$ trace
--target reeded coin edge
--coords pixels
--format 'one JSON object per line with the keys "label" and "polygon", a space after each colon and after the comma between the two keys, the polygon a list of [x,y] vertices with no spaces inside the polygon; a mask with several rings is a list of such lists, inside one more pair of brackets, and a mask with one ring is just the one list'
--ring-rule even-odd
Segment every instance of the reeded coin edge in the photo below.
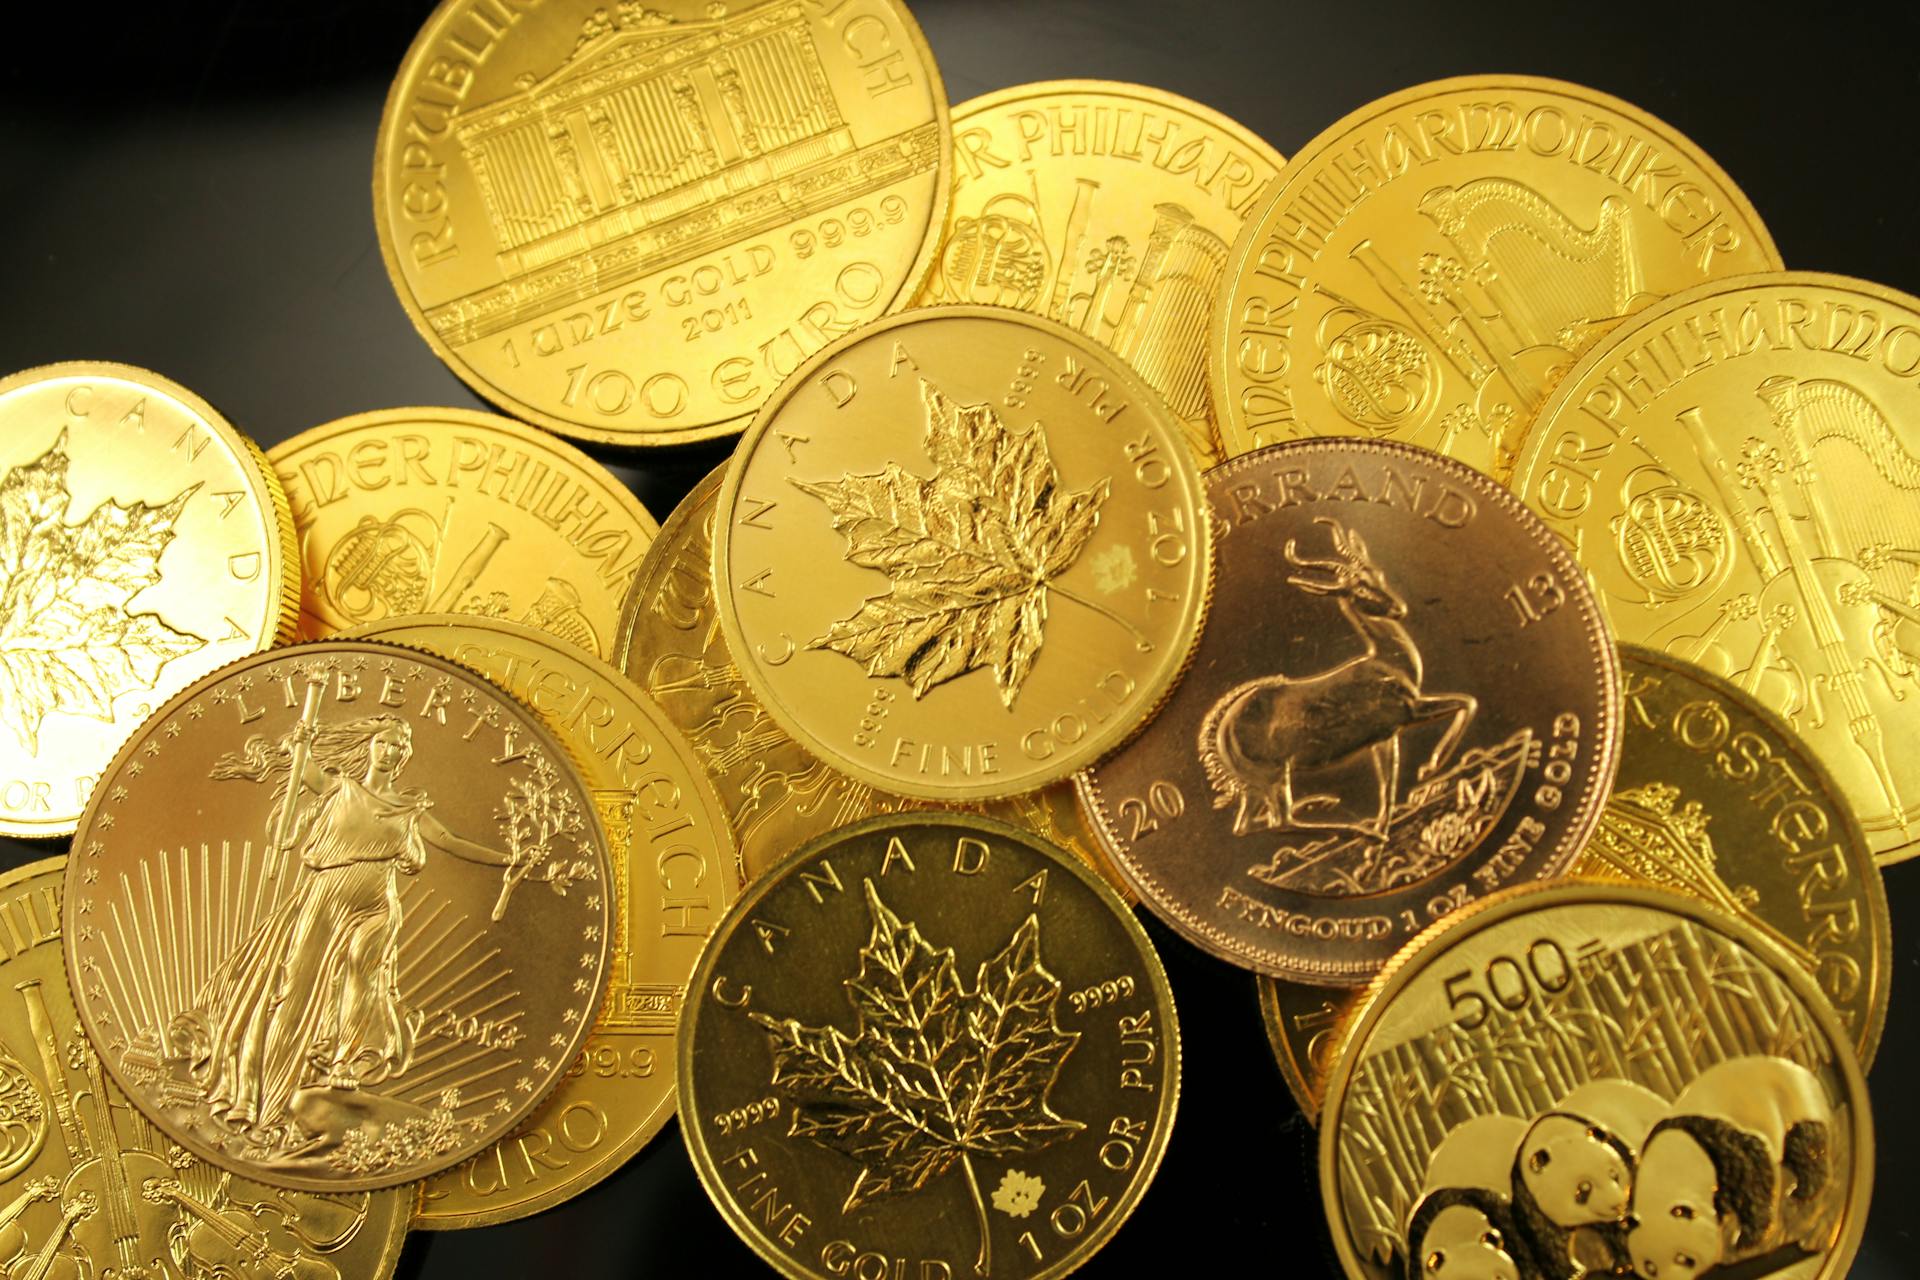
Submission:
{"label": "reeded coin edge", "polygon": [[[117,775],[151,727],[228,676],[245,667],[280,661],[317,649],[356,645],[404,653],[426,665],[441,664],[467,679],[478,680],[505,702],[524,711],[534,741],[573,768],[585,791],[584,773],[570,747],[550,731],[542,718],[491,679],[425,649],[387,641],[350,640],[329,637],[266,649],[229,662],[173,696],[153,712],[115,754],[100,775],[101,780]],[[101,1053],[100,1061],[115,1085],[156,1128],[202,1161],[271,1187],[327,1192],[378,1192],[419,1183],[493,1146],[492,1141],[472,1149],[457,1149],[452,1158],[409,1167],[401,1178],[324,1179],[274,1170],[262,1172],[217,1155],[163,1121],[146,1097],[131,1087],[109,1055]],[[78,1017],[90,1044],[100,1041],[90,1007],[78,997],[72,899],[73,880],[80,874],[80,860],[69,855],[62,885],[62,963]],[[552,1094],[566,1068],[578,1057],[595,1020],[583,1019],[557,1058],[562,1065],[513,1109],[500,1131],[500,1138],[510,1135]],[[618,918],[610,907],[599,940],[600,957],[594,980],[598,987],[588,1002],[596,1011],[603,1007],[611,976],[611,930]],[[103,791],[97,784],[76,831],[72,847],[77,849],[90,828]],[[599,835],[603,852],[609,847],[596,810],[589,804],[587,818]],[[603,884],[611,885],[611,856],[602,860]]]}
{"label": "reeded coin edge", "polygon": [[820,1272],[800,1267],[762,1238],[750,1216],[737,1210],[713,1160],[699,1118],[693,1050],[702,1000],[697,997],[709,987],[721,950],[765,898],[808,859],[873,832],[913,826],[936,826],[981,833],[1025,846],[1072,873],[1119,919],[1123,931],[1138,949],[1157,1007],[1167,1010],[1167,1064],[1151,1142],[1142,1152],[1138,1172],[1108,1212],[1078,1240],[1074,1249],[1058,1263],[1035,1272],[1028,1280],[1056,1280],[1073,1272],[1101,1250],[1131,1216],[1157,1176],[1177,1115],[1181,1080],[1182,1044],[1174,993],[1157,950],[1136,916],[1094,870],[1031,833],[996,819],[936,809],[871,816],[815,838],[793,850],[746,887],[705,940],[677,1028],[675,1071],[679,1106],[686,1149],[705,1193],[735,1233],[787,1280],[834,1280]]}
{"label": "reeded coin edge", "polygon": [[[270,602],[259,634],[253,638],[257,652],[288,642],[298,625],[301,585],[299,546],[288,500],[278,476],[257,443],[238,428],[203,397],[163,375],[141,367],[115,361],[73,360],[28,368],[0,379],[0,397],[32,383],[70,377],[112,378],[156,391],[191,411],[224,444],[239,470],[267,497],[272,513],[267,544],[270,580],[278,583],[278,602]],[[78,829],[79,815],[72,818],[32,822],[0,818],[0,836],[31,840],[56,839],[70,836]]]}
{"label": "reeded coin edge", "polygon": [[[1177,421],[1157,394],[1117,356],[1057,322],[1004,306],[966,304],[923,307],[878,319],[836,340],[796,369],[764,403],[725,466],[725,477],[716,501],[710,572],[715,608],[729,652],[758,701],[804,751],[836,771],[890,795],[935,803],[995,800],[1031,793],[1070,777],[1116,751],[1140,733],[1166,703],[1194,661],[1215,590],[1213,519],[1204,479]],[[1188,540],[1193,554],[1202,557],[1198,602],[1175,639],[1182,652],[1145,687],[1146,693],[1127,728],[1104,739],[1090,732],[1076,751],[1060,751],[1047,770],[1024,773],[1018,784],[989,782],[944,788],[910,787],[911,780],[890,776],[838,751],[823,751],[824,743],[778,698],[770,680],[753,660],[738,615],[728,566],[733,512],[749,461],[788,400],[811,380],[814,373],[847,350],[885,331],[944,318],[969,318],[1025,325],[1071,346],[1101,373],[1154,411],[1156,423],[1171,445],[1169,465],[1190,478],[1196,525]]]}
{"label": "reeded coin edge", "polygon": [[1336,1144],[1349,1080],[1369,1039],[1395,997],[1454,944],[1507,919],[1560,906],[1610,904],[1666,912],[1714,930],[1757,955],[1794,992],[1833,1050],[1833,1065],[1845,1084],[1854,1115],[1850,1193],[1840,1232],[1825,1264],[1811,1280],[1835,1280],[1844,1277],[1862,1238],[1873,1183],[1874,1149],[1870,1095],[1850,1039],[1827,1001],[1802,968],[1774,942],[1743,922],[1724,915],[1696,900],[1655,888],[1574,879],[1561,882],[1514,885],[1452,914],[1415,936],[1391,959],[1367,991],[1329,1073],[1322,1114],[1332,1122],[1321,1124],[1318,1159],[1323,1210],[1342,1266],[1352,1280],[1371,1280],[1352,1248],[1340,1202]]}
{"label": "reeded coin edge", "polygon": [[[755,417],[756,410],[674,431],[620,431],[588,425],[543,412],[486,381],[433,332],[405,276],[384,204],[383,173],[404,104],[403,86],[409,74],[424,65],[441,26],[464,13],[468,0],[443,0],[425,20],[403,56],[387,95],[376,131],[371,186],[374,226],[382,260],[397,300],[410,323],[440,362],[483,398],[546,430],[577,440],[619,447],[656,448],[692,444],[739,433]],[[917,20],[900,0],[885,0],[900,22],[925,74],[935,110],[936,137],[940,152],[935,167],[936,183],[919,251],[882,315],[896,314],[910,306],[924,284],[941,240],[951,196],[952,166],[952,132],[947,91],[937,61]]]}
{"label": "reeded coin edge", "polygon": [[[1546,879],[1562,875],[1575,860],[1598,821],[1618,767],[1622,697],[1619,664],[1605,616],[1578,563],[1545,522],[1514,493],[1480,471],[1433,451],[1393,441],[1345,437],[1313,437],[1267,446],[1229,459],[1202,474],[1203,486],[1209,491],[1215,478],[1278,458],[1318,451],[1384,455],[1453,471],[1457,481],[1513,518],[1560,574],[1565,592],[1578,607],[1601,683],[1596,759],[1588,787],[1558,843],[1536,878]],[[1363,986],[1389,957],[1366,961],[1305,961],[1286,952],[1236,942],[1226,930],[1207,922],[1164,890],[1149,868],[1139,867],[1123,852],[1117,826],[1094,777],[1093,765],[1075,774],[1075,783],[1090,830],[1144,904],[1185,938],[1221,960],[1275,977],[1322,987]]]}

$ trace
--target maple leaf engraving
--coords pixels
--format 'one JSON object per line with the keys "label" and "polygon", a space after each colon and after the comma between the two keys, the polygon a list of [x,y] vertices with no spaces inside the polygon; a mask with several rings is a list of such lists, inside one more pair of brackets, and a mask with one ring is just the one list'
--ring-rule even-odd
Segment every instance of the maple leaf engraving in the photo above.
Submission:
{"label": "maple leaf engraving", "polygon": [[175,536],[174,523],[199,484],[192,485],[160,505],[106,499],[79,523],[65,522],[69,504],[67,434],[65,429],[41,457],[11,469],[0,483],[0,720],[33,752],[44,717],[56,711],[112,720],[114,700],[127,692],[154,687],[165,664],[209,644],[208,639],[169,626],[157,613],[128,611],[129,601],[160,580],[160,558]]}
{"label": "maple leaf engraving", "polygon": [[805,1138],[862,1163],[841,1210],[847,1213],[879,1197],[919,1189],[960,1163],[980,1219],[981,1249],[976,1271],[986,1275],[989,1256],[987,1215],[972,1157],[1006,1158],[1038,1150],[1084,1130],[1084,1124],[1055,1114],[1046,1097],[1080,1033],[1061,1030],[1054,1015],[1062,984],[1041,964],[1038,917],[1029,914],[998,954],[980,965],[971,990],[961,981],[951,948],[936,948],[884,904],[870,878],[863,883],[872,924],[856,976],[843,982],[859,1020],[855,1034],[755,1012],[750,1015],[768,1032],[773,1050],[772,1086],[795,1098],[788,1135]]}
{"label": "maple leaf engraving", "polygon": [[807,647],[834,650],[862,664],[870,676],[905,678],[916,700],[940,683],[981,667],[991,667],[1003,705],[1011,708],[1042,644],[1050,583],[1073,564],[1097,527],[1110,478],[1075,492],[1061,487],[1040,425],[1015,433],[988,404],[959,405],[923,378],[927,452],[936,469],[931,479],[892,464],[874,473],[851,473],[838,480],[790,482],[828,506],[835,530],[847,538],[849,561],[892,578],[888,593],[867,598],[855,613],[834,623]]}

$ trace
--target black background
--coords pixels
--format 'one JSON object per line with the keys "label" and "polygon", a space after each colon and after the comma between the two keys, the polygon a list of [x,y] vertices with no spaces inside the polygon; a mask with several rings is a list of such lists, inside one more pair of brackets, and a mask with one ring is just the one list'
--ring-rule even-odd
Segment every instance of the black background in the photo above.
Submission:
{"label": "black background", "polygon": [[[430,5],[415,0],[87,3],[33,1],[0,9],[0,372],[66,359],[113,359],[150,367],[201,393],[265,446],[340,415],[400,405],[479,404],[415,334],[397,303],[375,244],[369,191],[373,139],[389,81]],[[1767,221],[1788,266],[1854,274],[1920,293],[1915,59],[1920,23],[1911,6],[1800,5],[1791,25],[1769,20],[1760,6],[1709,0],[1642,7],[1473,6],[1407,2],[1202,0],[923,0],[915,6],[955,102],[1016,82],[1092,76],[1158,85],[1222,109],[1291,154],[1326,124],[1377,95],[1443,75],[1508,70],[1571,78],[1637,102],[1690,136],[1736,178]],[[1250,977],[1207,959],[1150,921],[1176,989],[1187,1055],[1181,1111],[1165,1166],[1131,1222],[1081,1274],[1112,1278],[1176,1268],[1207,1276],[1336,1274],[1314,1175],[1314,1135],[1290,1101],[1264,1042]],[[509,1277],[750,1276],[764,1271],[705,1201],[674,1128],[618,1175],[571,1204],[509,1227],[412,1237],[399,1273],[414,1280]],[[1920,983],[1920,861],[1888,872],[1896,935],[1893,1009],[1872,1080],[1880,1152],[1874,1215],[1852,1274],[1865,1280],[1920,1275],[1914,1232],[1920,1031],[1909,1021]],[[725,457],[726,445],[625,457],[595,449],[661,519],[697,478]],[[61,850],[0,841],[5,866]]]}

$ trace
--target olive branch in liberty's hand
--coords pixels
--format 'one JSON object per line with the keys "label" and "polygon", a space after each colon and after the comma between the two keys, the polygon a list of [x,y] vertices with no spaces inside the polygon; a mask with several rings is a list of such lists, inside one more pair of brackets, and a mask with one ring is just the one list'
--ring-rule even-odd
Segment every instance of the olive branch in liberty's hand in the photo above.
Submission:
{"label": "olive branch in liberty's hand", "polygon": [[[496,922],[502,919],[515,887],[527,880],[548,884],[561,897],[573,882],[595,879],[591,844],[584,836],[588,824],[571,789],[563,787],[559,773],[543,755],[532,755],[530,773],[512,784],[494,816],[500,821],[509,856],[504,866],[501,889],[490,918]],[[575,856],[568,859],[562,847],[571,839]]]}

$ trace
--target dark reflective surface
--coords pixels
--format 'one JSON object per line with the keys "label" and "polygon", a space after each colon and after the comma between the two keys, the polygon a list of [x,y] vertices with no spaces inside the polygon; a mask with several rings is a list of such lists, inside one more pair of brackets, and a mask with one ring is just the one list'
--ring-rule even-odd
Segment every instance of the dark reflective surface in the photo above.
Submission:
{"label": "dark reflective surface", "polygon": [[[153,368],[202,393],[265,445],[344,414],[399,405],[479,403],[414,334],[388,284],[373,235],[369,191],[373,135],[390,78],[428,5],[390,0],[188,3],[45,6],[34,20],[11,11],[0,49],[0,371],[74,358],[118,359]],[[925,0],[916,7],[954,99],[1041,78],[1101,77],[1154,83],[1225,110],[1288,152],[1365,99],[1430,78],[1481,70],[1522,71],[1583,81],[1652,110],[1707,149],[1749,194],[1791,267],[1847,272],[1920,292],[1913,220],[1920,184],[1912,152],[1917,17],[1835,5],[1804,8],[1790,29],[1731,6],[1506,7],[1496,13],[1401,1],[1283,5],[1265,1]],[[1131,1223],[1081,1275],[1122,1278],[1165,1266],[1211,1276],[1331,1274],[1314,1167],[1314,1134],[1297,1115],[1266,1050],[1250,977],[1210,961],[1149,921],[1175,986],[1188,1053],[1180,1115],[1165,1168]],[[761,1274],[707,1203],[672,1129],[618,1176],[572,1204],[510,1227],[414,1238],[401,1274],[429,1280],[536,1275],[576,1278]],[[1920,976],[1920,862],[1888,874],[1896,928],[1894,1005],[1873,1081],[1881,1155],[1875,1214],[1853,1276],[1868,1280],[1919,1274],[1908,1198],[1920,1184],[1906,1151],[1920,1135],[1920,1034],[1908,1017]],[[598,455],[629,481],[658,517],[727,451],[720,446],[672,454]],[[0,840],[5,865],[61,851]]]}

